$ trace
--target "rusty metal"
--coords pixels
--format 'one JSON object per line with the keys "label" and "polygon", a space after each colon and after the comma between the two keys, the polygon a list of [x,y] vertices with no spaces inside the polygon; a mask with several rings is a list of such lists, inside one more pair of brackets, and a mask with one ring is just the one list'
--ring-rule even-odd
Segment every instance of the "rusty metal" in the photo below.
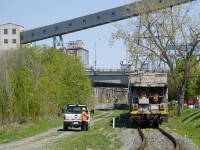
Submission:
{"label": "rusty metal", "polygon": [[138,146],[138,150],[144,150],[147,142],[147,140],[142,131],[138,126],[138,131],[140,135],[142,141],[139,147]]}
{"label": "rusty metal", "polygon": [[179,146],[177,141],[176,140],[173,136],[162,129],[160,128],[158,128],[161,133],[162,131],[163,136],[164,135],[171,140],[174,146],[174,150],[179,150]]}

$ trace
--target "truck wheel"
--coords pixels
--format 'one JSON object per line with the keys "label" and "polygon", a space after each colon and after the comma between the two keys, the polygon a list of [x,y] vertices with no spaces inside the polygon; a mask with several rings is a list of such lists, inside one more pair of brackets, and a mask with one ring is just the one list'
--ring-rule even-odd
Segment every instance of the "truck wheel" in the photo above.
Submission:
{"label": "truck wheel", "polygon": [[67,125],[63,125],[63,130],[66,131],[68,130],[68,126]]}

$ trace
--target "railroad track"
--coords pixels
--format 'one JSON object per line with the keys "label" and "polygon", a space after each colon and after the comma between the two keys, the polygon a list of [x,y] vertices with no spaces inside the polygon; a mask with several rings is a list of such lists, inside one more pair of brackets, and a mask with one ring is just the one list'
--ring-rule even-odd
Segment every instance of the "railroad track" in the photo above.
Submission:
{"label": "railroad track", "polygon": [[177,141],[176,140],[173,136],[162,129],[160,128],[157,129],[161,132],[162,132],[162,134],[169,138],[172,142],[174,146],[174,150],[179,150],[179,146]]}
{"label": "railroad track", "polygon": [[144,150],[145,147],[147,142],[147,139],[144,135],[143,131],[138,127],[138,131],[141,138],[141,142],[142,141],[138,148],[138,150]]}
{"label": "railroad track", "polygon": [[[141,138],[141,142],[138,147],[138,150],[143,150],[147,148],[147,149],[150,149],[148,148],[147,147],[148,143],[148,141],[147,136],[146,138],[143,132],[139,127],[138,130],[138,131]],[[174,149],[175,150],[179,150],[179,146],[176,140],[173,136],[170,135],[172,134],[167,133],[167,132],[160,128],[158,128],[159,131],[173,143]]]}

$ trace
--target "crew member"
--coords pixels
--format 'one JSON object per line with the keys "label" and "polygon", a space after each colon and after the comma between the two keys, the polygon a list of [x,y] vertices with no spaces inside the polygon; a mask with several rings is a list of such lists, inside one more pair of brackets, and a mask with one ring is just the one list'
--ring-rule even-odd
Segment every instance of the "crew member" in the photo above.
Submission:
{"label": "crew member", "polygon": [[82,111],[82,130],[86,130],[86,128],[87,120],[88,116],[86,112],[86,110],[83,106]]}
{"label": "crew member", "polygon": [[153,95],[153,102],[156,103],[158,102],[158,95],[159,94],[155,93]]}
{"label": "crew member", "polygon": [[144,97],[145,97],[146,99],[147,95],[145,91],[142,91],[141,94],[140,98],[141,96],[141,98]]}

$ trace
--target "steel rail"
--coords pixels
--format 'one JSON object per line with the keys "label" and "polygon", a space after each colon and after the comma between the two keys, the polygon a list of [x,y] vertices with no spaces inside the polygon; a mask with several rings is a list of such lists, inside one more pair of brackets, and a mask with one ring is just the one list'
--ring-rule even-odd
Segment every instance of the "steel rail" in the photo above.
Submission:
{"label": "steel rail", "polygon": [[174,150],[179,150],[179,146],[177,141],[176,140],[173,136],[162,129],[160,128],[157,129],[161,132],[161,133],[167,137],[168,137],[168,140],[169,138],[172,142],[174,146]]}
{"label": "steel rail", "polygon": [[138,131],[142,140],[142,141],[139,147],[138,146],[138,150],[144,150],[147,142],[147,139],[144,135],[144,134],[140,128],[138,126]]}

